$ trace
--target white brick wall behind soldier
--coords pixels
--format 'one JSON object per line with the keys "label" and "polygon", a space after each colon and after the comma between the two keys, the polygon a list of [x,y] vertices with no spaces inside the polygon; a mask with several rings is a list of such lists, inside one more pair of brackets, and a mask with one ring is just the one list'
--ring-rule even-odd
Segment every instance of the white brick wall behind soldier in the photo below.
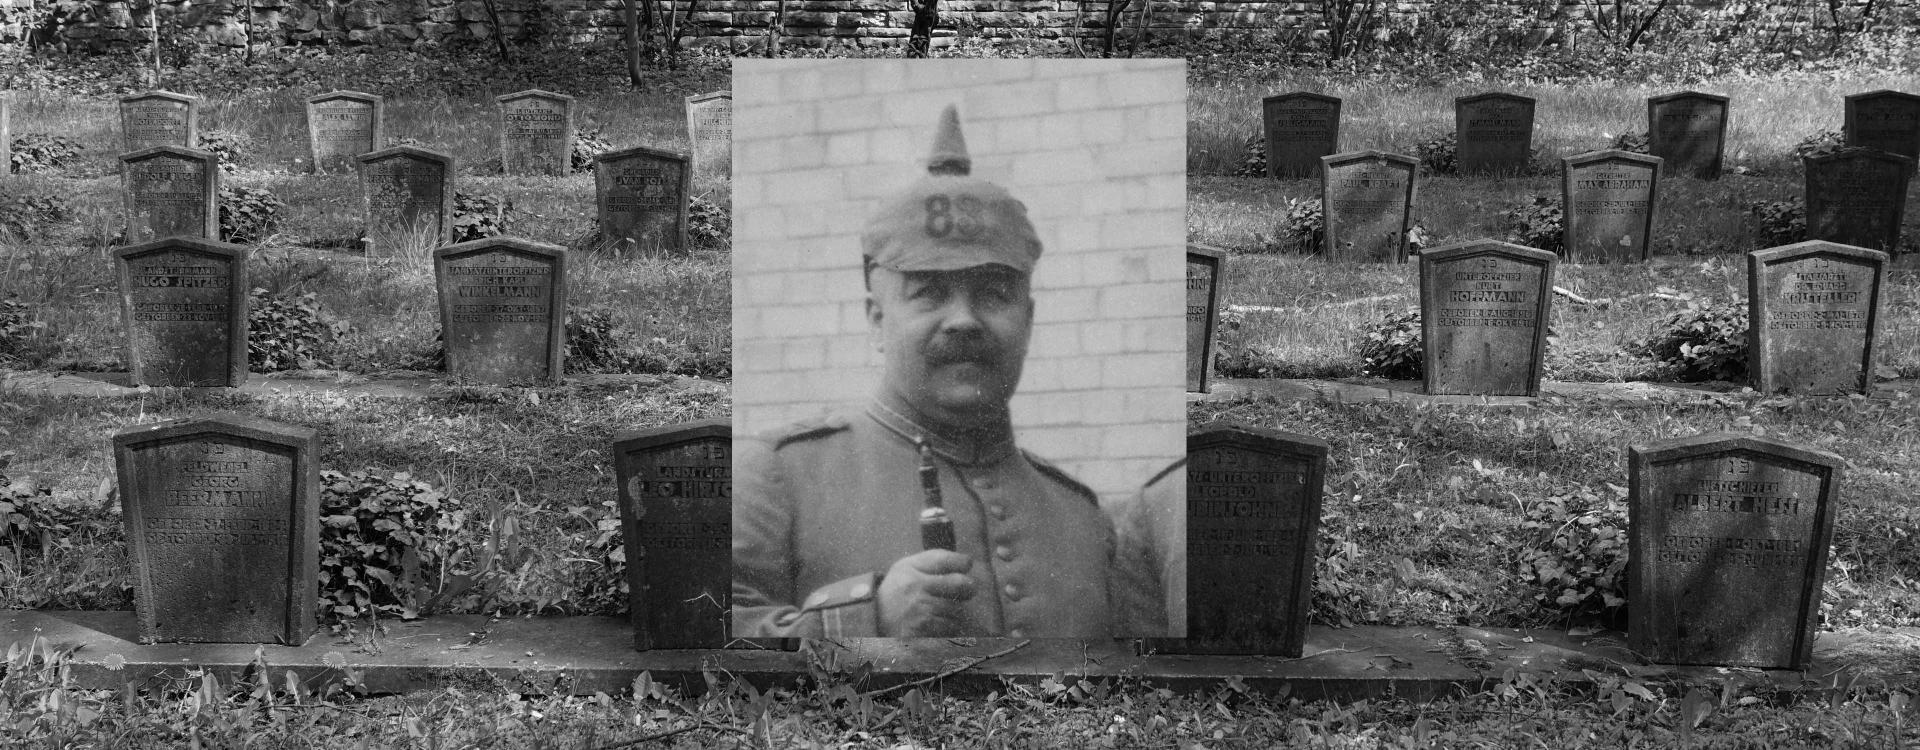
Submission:
{"label": "white brick wall behind soldier", "polygon": [[879,380],[881,358],[870,345],[863,305],[859,232],[883,200],[925,175],[925,159],[942,107],[957,104],[976,177],[998,183],[1026,204],[1045,248],[1033,275],[1036,316],[1022,381],[1011,407],[1019,445],[1056,463],[1110,501],[1126,496],[1184,452],[1184,326],[1181,288],[1185,222],[1185,64],[1178,60],[1001,60],[953,61],[861,60],[736,60],[734,71],[734,318],[736,427],[751,433],[865,401]]}

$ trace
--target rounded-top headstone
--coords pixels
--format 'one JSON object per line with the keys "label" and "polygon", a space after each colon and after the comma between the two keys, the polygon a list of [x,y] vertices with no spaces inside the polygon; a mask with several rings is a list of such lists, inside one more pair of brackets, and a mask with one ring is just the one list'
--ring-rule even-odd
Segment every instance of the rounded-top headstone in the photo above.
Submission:
{"label": "rounded-top headstone", "polygon": [[500,138],[502,163],[506,174],[564,176],[570,172],[572,144],[575,134],[573,121],[575,97],[543,90],[531,89],[495,97],[500,113]]}
{"label": "rounded-top headstone", "polygon": [[1617,150],[1605,150],[1563,158],[1564,245],[1570,258],[1578,262],[1618,263],[1643,262],[1651,259],[1652,228],[1657,212],[1659,182],[1663,161],[1660,157]]}
{"label": "rounded-top headstone", "polygon": [[1420,283],[1426,388],[1429,395],[1495,395],[1538,396],[1542,371],[1556,257],[1552,252],[1491,240],[1479,240],[1443,246],[1423,252],[1420,257]]}
{"label": "rounded-top headstone", "polygon": [[1318,93],[1300,91],[1264,97],[1262,101],[1262,115],[1269,176],[1275,178],[1304,178],[1313,176],[1320,171],[1322,157],[1338,153],[1339,130],[1342,102],[1340,98]]}
{"label": "rounded-top headstone", "polygon": [[1213,343],[1218,307],[1218,292],[1226,256],[1225,250],[1205,245],[1188,244],[1186,274],[1187,371],[1187,391],[1207,393],[1214,347]]}
{"label": "rounded-top headstone", "polygon": [[1460,174],[1518,174],[1525,170],[1530,159],[1536,102],[1533,98],[1501,92],[1491,92],[1455,98],[1456,163]]}
{"label": "rounded-top headstone", "polygon": [[363,193],[363,215],[367,234],[380,249],[417,241],[431,248],[451,241],[456,164],[454,157],[440,152],[409,146],[397,146],[357,156]]}
{"label": "rounded-top headstone", "polygon": [[124,151],[133,152],[157,146],[197,147],[199,98],[168,91],[156,90],[120,98],[120,106]]}
{"label": "rounded-top headstone", "polygon": [[219,237],[218,196],[221,179],[216,157],[207,151],[168,145],[147,148],[121,156],[126,215],[126,236],[130,241],[143,242],[173,236],[184,236],[214,239]]}
{"label": "rounded-top headstone", "polygon": [[306,101],[312,170],[315,174],[332,173],[353,173],[359,155],[376,151],[383,142],[384,99],[379,96],[356,91],[336,90],[311,97]]}
{"label": "rounded-top headstone", "polygon": [[636,649],[718,648],[727,645],[731,614],[731,421],[722,417],[616,435],[613,449],[624,535],[628,542],[628,577]]}
{"label": "rounded-top headstone", "polygon": [[303,644],[316,625],[319,509],[316,431],[308,428],[237,415],[218,415],[130,427],[113,436],[119,491],[131,558],[140,641]]}
{"label": "rounded-top headstone", "polygon": [[1324,226],[1325,257],[1331,261],[1404,263],[1407,259],[1407,238],[1415,196],[1419,160],[1407,156],[1368,150],[1322,157],[1322,199]]}
{"label": "rounded-top headstone", "polygon": [[450,245],[434,250],[433,257],[440,304],[448,374],[458,380],[494,384],[559,382],[563,375],[567,289],[567,252],[561,247],[511,238],[493,237]]}
{"label": "rounded-top headstone", "polygon": [[1729,97],[1692,91],[1686,91],[1648,98],[1649,152],[1666,160],[1663,167],[1667,174],[1676,174],[1702,179],[1717,179],[1721,173],[1729,107]]}
{"label": "rounded-top headstone", "polygon": [[166,386],[234,387],[244,385],[248,372],[248,291],[245,247],[211,240],[177,236],[115,250],[130,376],[133,385]]}
{"label": "rounded-top headstone", "polygon": [[1834,502],[1845,462],[1839,456],[1763,437],[1721,432],[1629,448],[1629,641],[1631,648],[1656,663],[1788,669],[1804,669],[1810,660],[1834,518]]}
{"label": "rounded-top headstone", "polygon": [[1785,392],[1803,394],[1864,393],[1872,389],[1880,289],[1889,255],[1874,250],[1815,240],[1748,253],[1749,287],[1748,367],[1755,389],[1763,393]]}
{"label": "rounded-top headstone", "polygon": [[679,153],[646,147],[633,147],[596,155],[595,177],[600,230],[604,239],[628,249],[641,252],[677,252],[685,249],[689,209],[688,191],[691,183],[689,158]]}
{"label": "rounded-top headstone", "polygon": [[1889,252],[1897,248],[1901,233],[1908,186],[1915,170],[1915,160],[1901,155],[1865,148],[1845,148],[1836,152],[1803,158],[1807,239],[1824,240]]}
{"label": "rounded-top headstone", "polygon": [[1878,90],[1845,97],[1843,135],[1846,146],[1871,148],[1912,158],[1920,158],[1920,96],[1891,90]]}

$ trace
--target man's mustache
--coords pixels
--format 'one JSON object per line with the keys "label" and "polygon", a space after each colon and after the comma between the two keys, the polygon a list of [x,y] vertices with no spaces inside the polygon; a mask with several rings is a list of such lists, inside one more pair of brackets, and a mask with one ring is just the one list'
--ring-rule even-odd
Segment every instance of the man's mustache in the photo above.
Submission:
{"label": "man's mustache", "polygon": [[934,339],[924,350],[925,360],[932,366],[940,366],[965,362],[997,363],[1002,357],[1003,353],[997,342],[985,336],[974,336]]}

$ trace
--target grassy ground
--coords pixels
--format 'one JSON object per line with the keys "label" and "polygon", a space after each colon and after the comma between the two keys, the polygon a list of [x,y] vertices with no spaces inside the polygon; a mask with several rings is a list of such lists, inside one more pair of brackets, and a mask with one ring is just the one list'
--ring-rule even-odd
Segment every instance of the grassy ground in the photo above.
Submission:
{"label": "grassy ground", "polygon": [[1557,682],[1490,676],[1482,691],[1426,702],[1387,699],[1341,704],[1249,692],[1232,679],[1213,691],[1180,694],[1129,680],[1092,681],[1063,676],[1033,685],[1010,684],[982,699],[957,699],[921,689],[866,692],[844,672],[817,671],[806,684],[761,690],[714,673],[696,698],[640,678],[630,694],[575,697],[505,694],[467,686],[375,700],[322,692],[262,663],[263,684],[222,685],[204,678],[184,680],[171,692],[88,691],[64,685],[58,673],[59,656],[22,648],[0,680],[0,704],[10,708],[0,739],[18,747],[126,747],[289,748],[314,746],[444,748],[790,747],[795,748],[1177,748],[1181,750],[1270,747],[1357,748],[1596,748],[1903,747],[1915,740],[1910,692],[1843,686],[1795,699],[1718,684],[1687,685],[1642,683],[1596,673],[1593,687],[1572,688]]}
{"label": "grassy ground", "polygon": [[[570,310],[605,315],[625,341],[619,355],[572,363],[571,370],[675,372],[724,376],[730,372],[728,241],[702,240],[685,256],[640,258],[615,256],[596,247],[592,173],[563,177],[502,177],[498,164],[493,95],[505,89],[455,97],[394,97],[387,102],[386,133],[457,157],[457,190],[500,197],[507,205],[505,235],[564,246],[574,251]],[[250,247],[253,284],[276,294],[314,292],[323,311],[348,325],[348,332],[331,351],[332,367],[365,374],[432,367],[438,332],[429,246],[400,248],[394,257],[368,258],[359,253],[360,191],[356,176],[308,174],[304,99],[321,88],[229,94],[202,90],[201,130],[241,133],[249,146],[222,185],[269,190],[284,202],[277,233]],[[0,237],[0,298],[24,302],[44,328],[17,353],[15,366],[60,369],[121,369],[122,334],[109,249],[122,223],[117,104],[111,98],[40,90],[14,93],[13,133],[54,133],[75,139],[82,146],[79,161],[53,175],[0,175],[0,188],[26,196],[56,196],[66,202],[67,215],[40,222],[31,236]],[[596,94],[576,102],[577,129],[597,132],[617,149],[637,144],[686,151],[684,114],[677,88],[648,94]],[[730,184],[721,165],[703,163],[694,175],[691,195],[730,208]],[[681,87],[724,87],[724,80],[700,75],[682,82]]]}

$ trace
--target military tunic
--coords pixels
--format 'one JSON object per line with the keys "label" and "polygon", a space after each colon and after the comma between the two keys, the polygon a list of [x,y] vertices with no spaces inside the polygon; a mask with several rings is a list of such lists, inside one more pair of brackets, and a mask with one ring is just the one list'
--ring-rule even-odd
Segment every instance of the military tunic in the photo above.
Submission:
{"label": "military tunic", "polygon": [[907,409],[877,400],[865,407],[761,436],[736,440],[733,518],[733,617],[736,637],[856,637],[880,635],[875,598],[881,576],[899,559],[923,551],[919,517],[924,502],[915,437],[925,436],[934,451],[944,503],[954,526],[956,551],[972,557],[976,595],[966,603],[967,636],[1104,638],[1113,636],[1108,587],[1116,548],[1113,528],[1092,492],[1053,466],[1014,447],[1010,429],[983,437],[939,432],[906,416]]}

